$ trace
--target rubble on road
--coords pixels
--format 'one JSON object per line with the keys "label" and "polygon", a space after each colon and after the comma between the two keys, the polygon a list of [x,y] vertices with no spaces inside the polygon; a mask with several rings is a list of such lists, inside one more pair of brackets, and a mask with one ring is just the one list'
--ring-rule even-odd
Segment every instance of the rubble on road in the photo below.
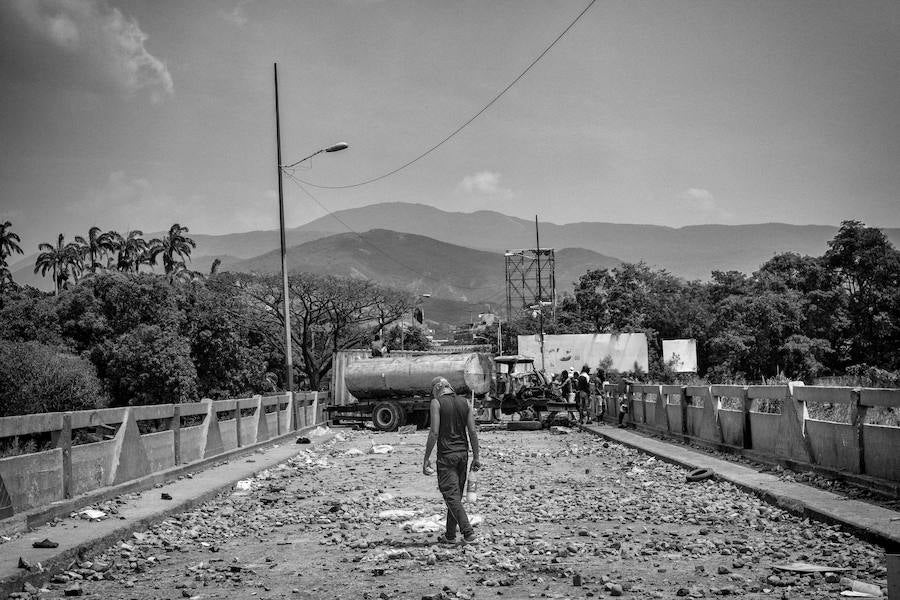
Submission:
{"label": "rubble on road", "polygon": [[[58,595],[74,583],[93,596],[139,598],[221,596],[240,589],[242,595],[268,597],[430,598],[467,599],[489,597],[547,597],[709,598],[728,595],[797,598],[832,598],[853,590],[840,578],[884,587],[886,572],[881,551],[834,526],[802,520],[745,493],[726,482],[710,479],[686,485],[684,469],[577,431],[558,436],[543,432],[524,438],[513,432],[497,431],[482,436],[483,473],[476,513],[468,516],[477,527],[478,545],[437,544],[436,534],[443,533],[445,509],[434,480],[420,474],[424,437],[403,436],[407,443],[397,443],[397,434],[345,433],[345,439],[307,448],[288,461],[235,485],[235,490],[192,510],[168,518],[85,562],[77,563],[45,584]],[[393,453],[376,455],[351,452],[356,446],[391,446]]]}

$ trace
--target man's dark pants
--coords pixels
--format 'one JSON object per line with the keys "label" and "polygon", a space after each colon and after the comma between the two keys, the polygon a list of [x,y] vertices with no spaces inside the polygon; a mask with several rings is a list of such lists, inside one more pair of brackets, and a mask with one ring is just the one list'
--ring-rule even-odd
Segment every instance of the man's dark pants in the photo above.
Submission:
{"label": "man's dark pants", "polygon": [[589,397],[588,392],[581,391],[577,393],[577,404],[579,415],[579,422],[582,422],[586,420],[590,420],[590,417],[588,413]]}
{"label": "man's dark pants", "polygon": [[468,452],[453,452],[437,456],[436,462],[438,486],[447,506],[448,510],[446,521],[446,535],[448,539],[453,539],[456,534],[457,524],[463,536],[471,536],[473,531],[462,503],[462,495],[465,488],[468,466]]}

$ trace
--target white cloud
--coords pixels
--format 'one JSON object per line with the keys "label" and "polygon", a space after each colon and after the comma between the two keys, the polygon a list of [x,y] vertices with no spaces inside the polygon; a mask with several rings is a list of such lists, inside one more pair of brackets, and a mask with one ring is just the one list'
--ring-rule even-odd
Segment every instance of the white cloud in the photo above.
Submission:
{"label": "white cloud", "polygon": [[712,211],[716,209],[716,201],[712,193],[708,190],[700,188],[690,188],[680,193],[678,198],[685,208],[706,212]]}
{"label": "white cloud", "polygon": [[688,222],[709,222],[713,220],[727,222],[733,217],[732,213],[720,205],[715,197],[709,190],[702,188],[688,188],[677,195],[676,199],[680,209],[688,214],[684,215]]}
{"label": "white cloud", "polygon": [[131,177],[122,171],[116,171],[111,173],[104,184],[100,187],[89,191],[81,202],[72,203],[66,208],[69,212],[83,216],[89,216],[111,228],[130,229],[140,229],[146,232],[161,229],[172,216],[176,216],[181,207],[175,198],[157,189],[145,178]]}
{"label": "white cloud", "polygon": [[483,171],[470,175],[465,176],[459,184],[458,188],[468,193],[474,193],[496,197],[502,199],[508,199],[514,196],[513,190],[500,186],[501,174],[489,171]]}
{"label": "white cloud", "polygon": [[[67,205],[66,210],[84,229],[86,224],[96,224],[106,229],[114,229],[122,233],[130,229],[139,229],[147,233],[166,230],[174,222],[190,227],[192,233],[225,233],[261,229],[270,230],[278,227],[277,191],[269,189],[256,192],[240,192],[233,195],[201,192],[182,196],[171,194],[158,184],[143,177],[132,176],[123,171],[111,172],[103,183],[88,192],[81,201]],[[287,224],[293,226],[309,219],[302,206],[290,202],[285,205]]]}
{"label": "white cloud", "polygon": [[240,0],[231,11],[220,11],[219,16],[224,20],[240,28],[244,26],[248,23],[248,19],[245,7],[253,0]]}
{"label": "white cloud", "polygon": [[126,16],[117,8],[111,7],[103,0],[14,0],[13,6],[29,28],[47,42],[84,61],[95,71],[94,76],[110,83],[130,94],[146,88],[155,102],[174,92],[173,80],[165,64],[146,50],[145,43],[148,37],[134,18]]}

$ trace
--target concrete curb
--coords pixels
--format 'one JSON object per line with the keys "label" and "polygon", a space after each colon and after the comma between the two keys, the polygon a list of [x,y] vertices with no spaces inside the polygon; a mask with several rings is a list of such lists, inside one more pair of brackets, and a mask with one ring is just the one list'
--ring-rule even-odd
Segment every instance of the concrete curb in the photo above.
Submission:
{"label": "concrete curb", "polygon": [[[214,498],[233,487],[236,482],[248,476],[244,474],[237,477],[230,477],[199,493],[181,500],[174,500],[163,509],[141,518],[123,522],[122,526],[68,548],[41,561],[43,571],[39,573],[23,570],[0,581],[0,597],[5,597],[14,592],[21,591],[25,581],[37,585],[47,581],[55,574],[67,569],[72,562],[83,556],[88,556],[111,546],[120,540],[128,538],[136,531],[142,530],[174,514],[188,511]],[[185,466],[200,470],[210,462],[223,462],[257,452],[267,446],[271,446],[314,430],[316,426],[311,426],[249,447],[243,448]],[[255,464],[252,470],[253,475],[288,460],[310,446],[304,445],[283,445],[293,449],[281,456]],[[136,491],[132,488],[136,481],[109,490],[108,498]],[[314,446],[330,441],[334,436],[330,435],[313,441]],[[1,551],[14,542],[0,546]],[[151,477],[139,480],[147,484]],[[171,484],[172,469],[164,473],[169,474]],[[183,474],[189,469],[178,469]],[[98,502],[93,498],[89,503]]]}
{"label": "concrete curb", "polygon": [[702,468],[712,469],[717,477],[761,498],[767,502],[796,515],[832,524],[839,524],[860,538],[883,547],[888,553],[896,553],[900,548],[900,513],[852,499],[807,485],[782,481],[777,477],[740,464],[706,455],[684,446],[676,446],[630,431],[609,427],[587,426],[581,425],[581,430],[640,451],[672,464],[691,470]]}

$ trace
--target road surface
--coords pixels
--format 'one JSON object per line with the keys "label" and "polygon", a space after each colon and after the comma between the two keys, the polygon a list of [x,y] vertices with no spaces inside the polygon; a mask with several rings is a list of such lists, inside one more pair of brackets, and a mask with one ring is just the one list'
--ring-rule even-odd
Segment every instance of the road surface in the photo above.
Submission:
{"label": "road surface", "polygon": [[[42,597],[62,597],[66,588],[92,597],[129,599],[344,598],[362,599],[479,598],[581,598],[619,596],[627,598],[707,598],[729,595],[751,598],[837,598],[843,576],[884,587],[886,574],[882,550],[834,527],[799,519],[723,482],[685,483],[686,471],[585,433],[491,431],[482,433],[483,463],[479,500],[467,510],[484,520],[477,528],[481,542],[471,547],[435,545],[435,533],[408,530],[415,521],[444,513],[435,478],[420,474],[426,433],[401,435],[339,429],[337,438],[273,469],[193,511],[169,519],[81,563],[46,586]],[[798,574],[774,568],[796,560],[830,567],[835,573]],[[370,454],[373,443],[393,446],[389,454]]]}

